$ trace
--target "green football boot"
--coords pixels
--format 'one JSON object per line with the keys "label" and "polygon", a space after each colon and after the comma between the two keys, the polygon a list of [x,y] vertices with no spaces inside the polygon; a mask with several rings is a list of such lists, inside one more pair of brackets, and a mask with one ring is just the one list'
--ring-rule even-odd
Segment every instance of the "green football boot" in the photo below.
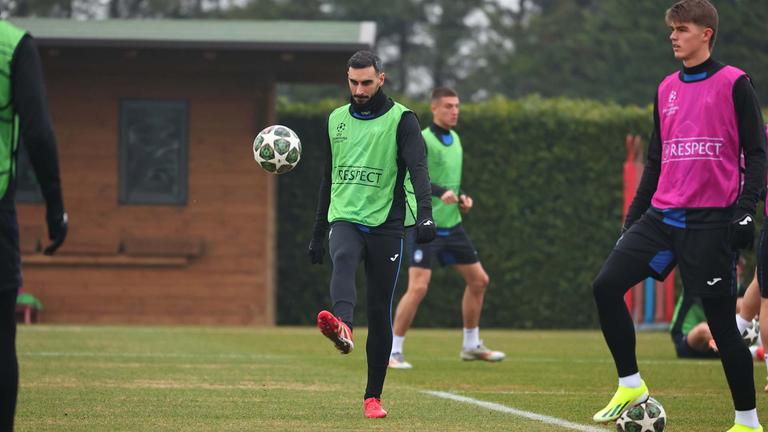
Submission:
{"label": "green football boot", "polygon": [[640,387],[634,388],[619,386],[613,397],[607,405],[593,416],[593,420],[597,422],[607,422],[616,420],[624,411],[633,406],[645,402],[649,396],[648,388],[642,379]]}

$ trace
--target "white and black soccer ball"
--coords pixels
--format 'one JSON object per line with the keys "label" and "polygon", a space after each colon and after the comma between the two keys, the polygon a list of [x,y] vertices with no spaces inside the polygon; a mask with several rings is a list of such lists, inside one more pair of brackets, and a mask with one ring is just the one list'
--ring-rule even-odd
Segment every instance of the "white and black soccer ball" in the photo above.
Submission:
{"label": "white and black soccer ball", "polygon": [[617,431],[622,432],[664,432],[667,420],[665,411],[660,403],[653,398],[649,398],[647,402],[633,406],[627,410],[617,419],[616,423]]}
{"label": "white and black soccer ball", "polygon": [[757,319],[753,319],[751,323],[747,327],[741,334],[741,335],[747,346],[751,346],[755,344],[759,336],[759,323]]}
{"label": "white and black soccer ball", "polygon": [[282,174],[292,170],[298,163],[300,159],[302,149],[300,140],[297,134],[288,127],[280,125],[273,125],[265,128],[254,139],[253,146],[254,160],[266,171],[273,174]]}

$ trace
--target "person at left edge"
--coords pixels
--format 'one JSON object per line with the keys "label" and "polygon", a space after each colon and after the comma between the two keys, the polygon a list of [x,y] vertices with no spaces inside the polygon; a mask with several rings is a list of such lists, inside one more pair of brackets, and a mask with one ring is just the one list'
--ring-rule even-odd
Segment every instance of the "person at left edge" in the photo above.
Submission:
{"label": "person at left edge", "polygon": [[0,20],[0,432],[13,431],[19,373],[15,343],[16,332],[15,309],[17,294],[22,284],[18,223],[15,208],[15,196],[18,149],[20,145],[25,146],[46,203],[46,217],[49,237],[52,242],[43,252],[51,256],[63,242],[67,233],[67,216],[64,209],[59,171],[56,141],[48,110],[40,59],[32,36],[4,20]]}
{"label": "person at left edge", "polygon": [[360,261],[365,262],[368,322],[368,337],[366,345],[368,372],[363,405],[364,415],[369,418],[382,418],[388,414],[381,406],[381,395],[387,370],[392,341],[391,311],[394,291],[402,258],[406,202],[404,183],[406,171],[410,172],[416,199],[416,242],[430,242],[435,236],[435,226],[432,218],[431,189],[427,166],[425,145],[417,118],[409,109],[387,97],[382,88],[385,78],[380,59],[371,51],[358,51],[348,60],[347,79],[351,95],[349,103],[334,110],[328,118],[325,145],[328,150],[324,176],[320,185],[317,212],[309,253],[312,264],[322,264],[325,253],[324,239],[329,226],[329,249],[333,266],[330,286],[332,311],[323,310],[317,315],[318,327],[344,355],[354,348],[352,334],[354,309],[356,301],[355,274]]}

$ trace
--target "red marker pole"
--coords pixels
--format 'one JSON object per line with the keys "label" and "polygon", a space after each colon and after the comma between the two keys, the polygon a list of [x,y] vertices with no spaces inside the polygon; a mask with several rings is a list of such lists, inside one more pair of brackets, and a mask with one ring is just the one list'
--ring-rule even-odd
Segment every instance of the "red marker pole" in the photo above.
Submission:
{"label": "red marker pole", "polygon": [[[626,135],[626,149],[627,155],[623,167],[623,195],[624,199],[623,212],[623,221],[626,217],[629,207],[634,197],[638,181],[637,168],[635,162],[634,136],[630,135]],[[634,300],[632,287],[624,296],[625,302],[630,312],[633,312]],[[640,289],[641,284],[634,286],[634,290]]]}

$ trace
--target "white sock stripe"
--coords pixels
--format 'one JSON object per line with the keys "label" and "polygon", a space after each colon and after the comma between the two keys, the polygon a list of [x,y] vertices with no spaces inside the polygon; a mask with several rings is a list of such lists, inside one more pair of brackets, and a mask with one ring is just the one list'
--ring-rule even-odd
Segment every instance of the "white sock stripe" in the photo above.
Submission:
{"label": "white sock stripe", "polygon": [[568,429],[586,432],[606,432],[606,429],[583,425],[554,417],[517,409],[496,403],[484,401],[441,391],[423,391],[426,393],[438,397],[479,406],[488,409],[518,416],[531,420],[562,427]]}
{"label": "white sock stripe", "polygon": [[743,333],[746,328],[751,324],[751,321],[746,320],[743,318],[738,314],[736,314],[735,317],[736,322],[739,333]]}
{"label": "white sock stripe", "polygon": [[393,340],[391,352],[396,352],[401,353],[403,352],[403,348],[405,336],[398,336],[393,334]]}
{"label": "white sock stripe", "polygon": [[635,388],[642,386],[642,380],[639,372],[625,377],[619,377],[619,385],[624,387]]}
{"label": "white sock stripe", "polygon": [[472,328],[463,328],[463,349],[467,350],[469,349],[473,349],[479,346],[481,343],[479,336],[479,327]]}
{"label": "white sock stripe", "polygon": [[756,409],[750,409],[752,410],[740,411],[735,411],[735,423],[741,425],[746,426],[750,428],[755,428],[759,427],[759,422],[757,414]]}

